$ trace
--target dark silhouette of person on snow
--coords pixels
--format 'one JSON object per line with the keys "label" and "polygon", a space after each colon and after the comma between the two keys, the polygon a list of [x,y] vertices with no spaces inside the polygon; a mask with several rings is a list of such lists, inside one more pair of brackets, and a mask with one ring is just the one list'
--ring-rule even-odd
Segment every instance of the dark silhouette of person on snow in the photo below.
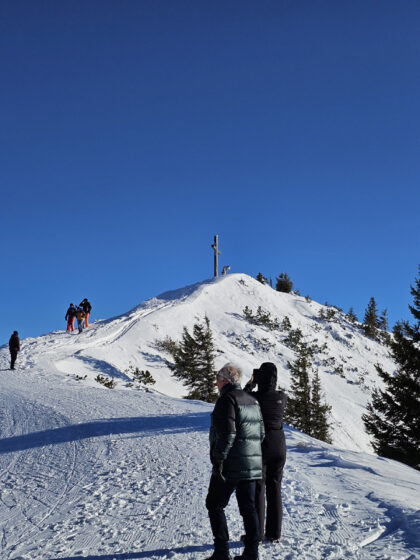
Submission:
{"label": "dark silhouette of person on snow", "polygon": [[67,331],[74,331],[74,325],[76,314],[76,309],[73,303],[70,303],[70,305],[67,311],[65,316],[65,320],[67,320]]}
{"label": "dark silhouette of person on snow", "polygon": [[[249,382],[245,385],[244,390],[255,397],[259,403],[264,423],[265,433],[265,438],[262,444],[263,470],[263,477],[256,485],[256,505],[260,523],[260,534],[270,541],[275,542],[280,541],[282,525],[282,507],[281,486],[283,471],[286,459],[286,450],[285,437],[283,429],[283,416],[287,400],[285,393],[276,389],[277,381],[277,369],[274,363],[266,362],[261,365],[259,369],[254,369],[253,374]],[[267,509],[265,517],[265,495],[267,504]],[[256,385],[259,389],[254,392]]]}
{"label": "dark silhouette of person on snow", "polygon": [[89,319],[92,307],[90,303],[87,298],[84,298],[80,304],[79,305],[82,309],[85,315],[85,328],[89,328]]}
{"label": "dark silhouette of person on snow", "polygon": [[231,560],[229,552],[229,534],[224,510],[227,506],[231,495],[235,490],[240,513],[243,519],[245,530],[245,547],[242,555],[235,556],[235,560],[258,560],[259,522],[255,505],[256,483],[262,476],[262,457],[261,444],[264,437],[264,427],[259,405],[255,398],[241,389],[240,382],[241,373],[239,369],[231,364],[227,364],[217,373],[217,384],[220,394],[211,416],[210,439],[210,457],[213,467],[206,503],[214,540],[214,553],[206,560]]}
{"label": "dark silhouette of person on snow", "polygon": [[15,364],[17,357],[17,355],[20,350],[20,340],[17,331],[14,331],[9,340],[9,349],[11,358],[10,369],[13,370],[15,369]]}

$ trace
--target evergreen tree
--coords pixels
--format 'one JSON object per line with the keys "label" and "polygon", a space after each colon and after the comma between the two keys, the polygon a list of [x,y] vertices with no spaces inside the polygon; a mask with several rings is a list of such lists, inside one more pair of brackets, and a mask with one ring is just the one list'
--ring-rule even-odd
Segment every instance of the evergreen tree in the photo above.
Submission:
{"label": "evergreen tree", "polygon": [[276,291],[287,293],[291,292],[293,287],[293,283],[287,273],[280,273],[276,280]]}
{"label": "evergreen tree", "polygon": [[[305,433],[311,436],[331,444],[330,429],[328,418],[331,408],[328,404],[322,402],[320,381],[318,371],[312,368],[310,349],[306,345],[302,343],[299,348],[297,358],[293,363],[288,362],[288,366],[291,371],[292,378],[291,387],[291,393],[288,397],[287,407],[285,414],[285,422]],[[310,382],[310,373],[314,373]]]}
{"label": "evergreen tree", "polygon": [[311,394],[309,376],[309,372],[311,364],[308,356],[301,352],[293,363],[288,362],[288,366],[291,371],[291,394],[289,394],[285,414],[285,422],[299,430],[309,435],[311,431]]}
{"label": "evergreen tree", "polygon": [[391,341],[391,337],[389,333],[389,328],[387,310],[385,310],[387,309],[383,310],[380,316],[378,321],[378,325],[380,332],[380,338],[382,342],[388,345],[389,345]]}
{"label": "evergreen tree", "polygon": [[358,322],[358,319],[354,311],[353,307],[350,307],[350,308],[347,314],[347,317],[350,322],[354,324],[354,323]]}
{"label": "evergreen tree", "polygon": [[176,378],[181,380],[185,386],[189,388],[189,392],[185,398],[200,400],[208,402],[215,402],[217,395],[215,383],[215,379],[216,373],[214,363],[216,352],[214,346],[212,333],[210,327],[210,321],[206,315],[203,323],[194,323],[192,335],[184,326],[182,340],[174,348],[172,352],[173,363],[167,362],[167,364]]}
{"label": "evergreen tree", "polygon": [[268,280],[265,276],[264,277],[260,271],[257,275],[256,279],[261,283],[264,284],[268,284]]}
{"label": "evergreen tree", "polygon": [[378,326],[380,330],[384,332],[388,332],[389,330],[388,317],[387,313],[387,309],[384,309],[381,314],[378,321]]}
{"label": "evergreen tree", "polygon": [[332,443],[330,432],[330,425],[328,421],[328,418],[332,408],[327,403],[322,401],[321,389],[321,385],[318,370],[315,369],[312,380],[311,395],[311,413],[312,419],[311,436],[328,443]]}
{"label": "evergreen tree", "polygon": [[414,305],[408,305],[415,320],[413,326],[407,321],[398,322],[393,329],[394,337],[390,342],[392,356],[398,365],[397,370],[394,374],[388,374],[378,365],[377,370],[385,385],[385,390],[375,389],[372,393],[372,399],[367,408],[368,412],[362,416],[367,432],[373,436],[373,447],[378,455],[400,461],[420,470],[420,320],[420,265],[419,268],[419,277],[416,281],[416,286],[410,288],[414,301]]}
{"label": "evergreen tree", "polygon": [[365,313],[363,325],[363,329],[366,335],[367,336],[375,340],[377,339],[377,332],[379,325],[379,321],[378,319],[376,302],[373,296],[371,298]]}

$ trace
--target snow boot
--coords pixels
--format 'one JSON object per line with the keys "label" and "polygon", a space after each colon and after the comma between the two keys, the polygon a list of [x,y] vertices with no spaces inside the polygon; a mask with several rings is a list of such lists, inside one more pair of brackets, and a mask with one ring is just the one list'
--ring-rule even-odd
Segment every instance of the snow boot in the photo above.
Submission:
{"label": "snow boot", "polygon": [[232,558],[229,553],[226,554],[217,552],[213,552],[213,553],[211,556],[206,558],[205,560],[232,560]]}
{"label": "snow boot", "polygon": [[243,554],[236,556],[234,556],[234,560],[259,560],[259,556],[257,552],[256,556],[255,554],[249,555],[251,554],[247,554],[244,550]]}
{"label": "snow boot", "polygon": [[[240,537],[241,542],[245,543],[243,542],[245,542],[246,535],[244,534],[243,533]],[[258,542],[261,543],[262,541],[262,539],[259,539]]]}

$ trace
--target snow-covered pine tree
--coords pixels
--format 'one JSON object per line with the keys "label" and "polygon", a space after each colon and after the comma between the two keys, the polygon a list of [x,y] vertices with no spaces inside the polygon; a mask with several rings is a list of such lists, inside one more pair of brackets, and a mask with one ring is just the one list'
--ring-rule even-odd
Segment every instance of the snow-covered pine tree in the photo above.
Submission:
{"label": "snow-covered pine tree", "polygon": [[358,322],[358,319],[354,311],[353,307],[350,307],[350,308],[347,314],[347,317],[350,322],[354,324],[354,323]]}
{"label": "snow-covered pine tree", "polygon": [[311,389],[311,414],[312,418],[311,423],[312,424],[311,429],[312,431],[311,436],[328,443],[332,443],[330,432],[330,425],[328,419],[332,407],[322,400],[322,393],[320,380],[318,370],[315,368],[313,375]]}
{"label": "snow-covered pine tree", "polygon": [[[297,359],[292,363],[288,361],[288,366],[291,371],[292,380],[291,383],[291,392],[288,397],[287,405],[285,415],[285,422],[290,425],[311,436],[331,444],[330,429],[328,418],[331,408],[328,404],[322,401],[322,393],[318,370],[312,366],[311,357],[312,354],[310,349],[305,343],[301,342],[297,350]],[[312,372],[312,381],[309,379]]]}
{"label": "snow-covered pine tree", "polygon": [[378,327],[380,331],[379,335],[380,341],[381,339],[384,343],[389,345],[391,338],[389,332],[389,327],[387,309],[384,309],[381,313],[381,314],[378,320]]}
{"label": "snow-covered pine tree", "polygon": [[366,335],[367,336],[375,340],[378,338],[378,333],[377,333],[379,325],[376,302],[374,298],[375,297],[371,297],[367,308],[366,308],[363,325],[363,329]]}
{"label": "snow-covered pine tree", "polygon": [[256,277],[256,280],[263,284],[268,284],[268,279],[264,276],[263,276],[261,272],[259,272]]}
{"label": "snow-covered pine tree", "polygon": [[215,402],[217,395],[215,381],[216,373],[214,364],[216,351],[214,347],[213,338],[208,317],[206,315],[203,323],[195,323],[193,327],[193,334],[191,335],[185,326],[183,330],[182,340],[175,346],[172,353],[173,363],[167,361],[167,364],[176,378],[181,380],[185,386],[189,388],[189,392],[185,398],[211,402]]}
{"label": "snow-covered pine tree", "polygon": [[276,280],[276,291],[282,292],[289,293],[291,292],[293,287],[293,283],[287,273],[280,273]]}
{"label": "snow-covered pine tree", "polygon": [[300,352],[296,359],[293,363],[288,362],[288,366],[291,372],[291,393],[289,393],[284,419],[286,423],[307,434],[310,434],[311,428],[311,395],[309,375],[309,371],[311,367],[311,363],[307,354]]}
{"label": "snow-covered pine tree", "polygon": [[415,304],[408,306],[415,320],[414,324],[404,321],[397,323],[393,329],[394,339],[390,341],[391,353],[398,366],[397,371],[393,374],[386,373],[378,364],[376,368],[385,385],[385,390],[375,389],[372,393],[372,400],[367,406],[368,413],[362,416],[367,431],[374,438],[372,443],[375,451],[379,455],[400,461],[420,470],[420,320],[420,264],[419,267],[419,276],[416,280],[416,286],[410,288]]}

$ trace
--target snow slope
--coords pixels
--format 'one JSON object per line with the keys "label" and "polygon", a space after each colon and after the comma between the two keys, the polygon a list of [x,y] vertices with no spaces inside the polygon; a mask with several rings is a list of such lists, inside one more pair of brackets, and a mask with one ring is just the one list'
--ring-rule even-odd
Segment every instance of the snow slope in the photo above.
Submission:
{"label": "snow slope", "polygon": [[[315,358],[327,400],[332,405],[333,443],[347,449],[372,451],[361,417],[373,386],[380,383],[375,367],[375,363],[381,363],[387,371],[393,371],[395,366],[386,347],[365,337],[359,326],[351,324],[343,314],[302,297],[277,292],[244,274],[232,274],[164,294],[145,302],[129,312],[113,319],[95,322],[92,327],[81,335],[75,333],[70,335],[62,331],[25,341],[18,361],[25,370],[38,370],[38,376],[59,379],[64,383],[76,375],[88,378],[83,383],[89,386],[98,385],[93,379],[99,374],[114,378],[120,390],[131,380],[125,372],[130,364],[141,369],[148,369],[156,380],[156,389],[165,394],[179,397],[186,393],[185,388],[171,376],[165,362],[166,355],[156,348],[155,342],[168,336],[179,340],[184,326],[190,329],[197,320],[202,320],[205,315],[209,317],[216,347],[219,351],[216,366],[220,367],[229,360],[242,366],[246,379],[263,361],[272,361],[277,364],[279,372],[279,386],[290,387],[290,375],[286,362],[295,360],[295,353],[285,342],[287,331],[281,329],[273,330],[250,324],[242,313],[246,305],[255,313],[259,305],[280,322],[287,316],[293,329],[301,328],[306,342],[319,346]],[[319,312],[336,314],[332,320],[324,321],[319,319]]]}
{"label": "snow slope", "polygon": [[[211,405],[179,399],[143,390],[111,390],[51,374],[42,364],[28,363],[17,372],[6,371],[6,356],[2,352],[0,359],[1,434],[0,438],[0,557],[4,560],[96,560],[153,559],[197,560],[210,556],[212,539],[204,503],[210,472],[208,457],[208,430]],[[286,429],[288,456],[283,487],[284,497],[284,537],[279,545],[262,544],[260,557],[265,560],[340,559],[414,560],[420,558],[420,473],[401,464],[365,453],[342,450],[314,440],[291,429]],[[236,503],[233,498],[227,510],[232,552],[239,553],[242,526]]]}
{"label": "snow slope", "polygon": [[[377,382],[374,365],[377,360],[390,369],[394,367],[384,347],[365,338],[341,316],[331,322],[318,321],[319,304],[289,294],[280,294],[244,275],[233,275],[162,295],[117,318],[97,322],[82,335],[59,332],[23,341],[17,372],[9,372],[7,347],[0,348],[0,556],[2,560],[45,560],[202,559],[210,555],[212,541],[204,503],[211,468],[208,459],[208,430],[211,405],[175,398],[185,391],[172,378],[154,342],[169,335],[177,339],[183,328],[209,315],[217,347],[220,351],[217,367],[229,360],[239,363],[247,373],[263,361],[272,360],[278,364],[281,384],[288,387],[289,376],[285,361],[295,358],[292,350],[284,344],[285,333],[251,325],[243,318],[243,308],[261,306],[281,321],[287,314],[294,328],[300,327],[309,341],[327,342],[329,355],[318,355],[323,386],[334,409],[335,446],[326,445],[286,427],[288,454],[284,483],[284,537],[279,545],[261,545],[263,560],[342,559],[413,560],[420,557],[420,473],[403,465],[354,449],[370,449],[359,418],[368,396],[365,385]],[[143,369],[149,369],[158,381],[156,392],[128,386],[130,379],[124,371],[130,363]],[[233,552],[239,553],[242,525],[234,499],[227,509]],[[114,377],[118,386],[111,391],[93,381],[98,373]],[[331,356],[343,367],[343,377],[332,372]],[[364,384],[357,379],[361,371],[366,372]]]}

